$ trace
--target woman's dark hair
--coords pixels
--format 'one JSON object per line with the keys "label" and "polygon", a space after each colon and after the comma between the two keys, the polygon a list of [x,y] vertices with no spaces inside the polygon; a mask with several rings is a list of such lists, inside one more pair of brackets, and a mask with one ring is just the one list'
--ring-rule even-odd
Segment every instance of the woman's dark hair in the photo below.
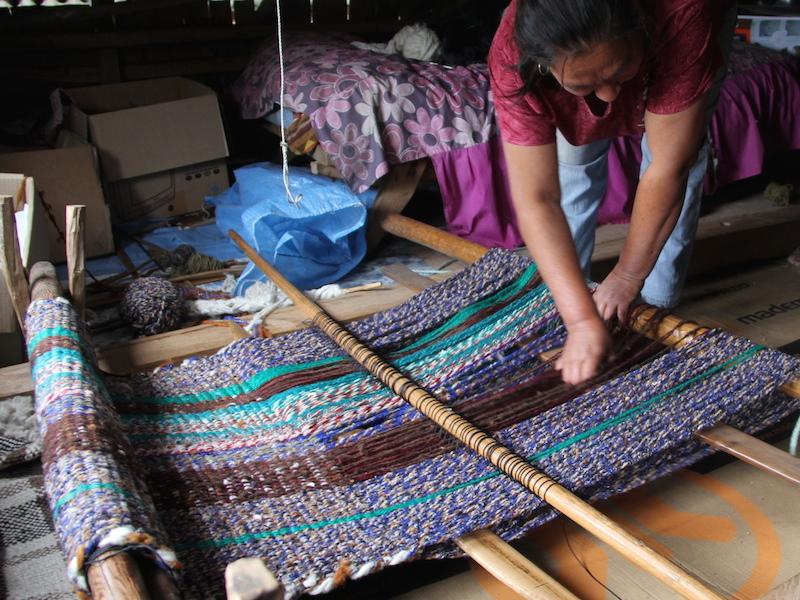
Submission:
{"label": "woman's dark hair", "polygon": [[579,54],[586,51],[594,44],[600,41],[614,41],[624,39],[645,30],[645,17],[636,0],[518,0],[515,21],[515,37],[520,53],[520,63],[518,67],[523,83],[523,92],[532,90],[550,66],[556,53]]}

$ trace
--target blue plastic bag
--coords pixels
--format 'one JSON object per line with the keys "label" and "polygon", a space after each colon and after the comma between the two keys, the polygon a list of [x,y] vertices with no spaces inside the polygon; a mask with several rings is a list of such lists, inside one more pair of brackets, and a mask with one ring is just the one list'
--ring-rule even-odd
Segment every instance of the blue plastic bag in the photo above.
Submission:
{"label": "blue plastic bag", "polygon": [[[313,289],[338,280],[356,267],[365,256],[367,211],[374,201],[377,192],[372,190],[356,196],[343,182],[312,174],[307,170],[295,167],[289,170],[292,193],[303,195],[298,204],[290,203],[284,188],[281,167],[270,163],[259,163],[235,170],[236,183],[229,190],[207,200],[216,206],[216,224],[225,235],[232,228],[295,285],[301,289]],[[240,296],[255,281],[262,280],[266,277],[250,262],[238,280],[235,292]]]}

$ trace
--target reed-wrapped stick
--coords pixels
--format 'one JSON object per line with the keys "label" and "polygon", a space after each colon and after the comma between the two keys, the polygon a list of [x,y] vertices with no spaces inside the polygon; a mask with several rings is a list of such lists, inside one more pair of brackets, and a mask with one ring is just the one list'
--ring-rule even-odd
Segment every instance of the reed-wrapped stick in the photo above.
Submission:
{"label": "reed-wrapped stick", "polygon": [[[112,600],[148,600],[153,597],[165,600],[177,599],[179,595],[171,578],[166,574],[150,572],[156,566],[148,566],[144,575],[134,554],[126,552],[106,553],[93,560],[87,570],[88,580],[93,599]],[[30,268],[30,293],[32,301],[44,300],[57,298],[63,295],[56,271],[50,262],[37,262]]]}
{"label": "reed-wrapped stick", "polygon": [[229,235],[253,262],[310,318],[312,322],[377,378],[398,395],[465,445],[477,453],[511,478],[615,549],[639,567],[647,571],[687,598],[698,599],[722,599],[719,595],[697,579],[626,531],[610,519],[512,451],[459,415],[453,409],[439,401],[360,342],[270,265],[233,230]]}

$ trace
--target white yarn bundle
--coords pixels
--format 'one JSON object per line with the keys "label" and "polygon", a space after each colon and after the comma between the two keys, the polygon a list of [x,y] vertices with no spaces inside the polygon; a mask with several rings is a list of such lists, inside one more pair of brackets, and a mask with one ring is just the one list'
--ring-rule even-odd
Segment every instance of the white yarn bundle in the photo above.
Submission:
{"label": "white yarn bundle", "polygon": [[[184,302],[187,312],[190,316],[217,316],[235,314],[256,314],[245,328],[250,334],[258,327],[266,316],[278,308],[291,305],[291,301],[271,280],[254,282],[245,292],[244,296],[227,299],[211,300],[193,300]],[[338,284],[330,284],[305,292],[315,300],[324,300],[336,298],[346,293]],[[221,291],[231,292],[235,287],[236,281],[233,276],[227,275]]]}
{"label": "white yarn bundle", "polygon": [[423,24],[415,24],[403,27],[387,44],[378,43],[374,44],[359,42],[351,42],[356,47],[384,54],[400,54],[407,59],[429,61],[436,59],[440,54],[442,47],[441,41],[435,31]]}

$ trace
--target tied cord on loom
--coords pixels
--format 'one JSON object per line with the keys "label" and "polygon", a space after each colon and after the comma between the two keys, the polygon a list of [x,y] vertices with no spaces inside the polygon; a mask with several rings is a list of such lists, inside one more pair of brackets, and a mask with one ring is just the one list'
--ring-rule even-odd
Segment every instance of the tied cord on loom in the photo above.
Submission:
{"label": "tied cord on loom", "polygon": [[288,200],[293,204],[299,204],[302,200],[302,194],[294,195],[291,189],[289,178],[288,165],[288,145],[286,141],[284,118],[285,69],[284,62],[282,36],[282,28],[281,5],[280,0],[276,0],[277,37],[279,56],[280,84],[280,96],[279,100],[280,108],[280,126],[281,140],[280,144],[282,157],[283,181]]}

